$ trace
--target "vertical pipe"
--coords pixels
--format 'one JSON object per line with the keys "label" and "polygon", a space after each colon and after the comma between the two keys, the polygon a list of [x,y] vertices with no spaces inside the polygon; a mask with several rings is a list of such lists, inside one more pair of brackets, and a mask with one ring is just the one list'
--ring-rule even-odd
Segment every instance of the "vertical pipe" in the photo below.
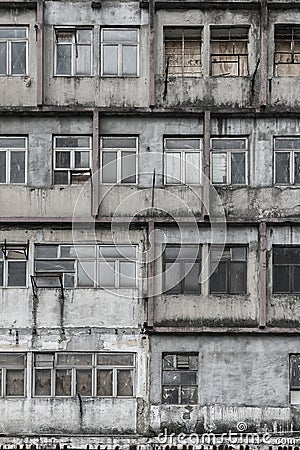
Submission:
{"label": "vertical pipe", "polygon": [[209,207],[210,197],[209,192],[210,194],[210,145],[211,123],[211,115],[210,111],[204,111],[204,146],[203,169],[204,178],[203,183],[203,217],[210,215]]}
{"label": "vertical pipe", "polygon": [[266,325],[266,224],[267,223],[263,222],[259,224],[259,300],[260,298],[259,305],[259,327],[263,329]]}
{"label": "vertical pipe", "polygon": [[37,106],[43,106],[44,86],[44,72],[43,51],[44,29],[44,4],[43,0],[39,0],[37,4]]}
{"label": "vertical pipe", "polygon": [[154,260],[155,256],[154,247],[155,242],[154,241],[154,220],[150,220],[148,223],[148,229],[149,247],[147,265],[147,295],[148,299],[147,308],[147,323],[148,327],[152,328],[154,324]]}
{"label": "vertical pipe", "polygon": [[99,113],[96,109],[93,112],[93,134],[92,157],[92,180],[91,187],[92,193],[91,191],[92,199],[92,216],[97,218],[99,211],[99,171],[100,167],[99,162],[99,143],[100,139],[99,132]]}
{"label": "vertical pipe", "polygon": [[267,30],[268,24],[268,11],[267,0],[261,0],[261,50],[260,48],[261,56],[261,71],[260,94],[260,106],[264,108],[267,104],[267,98],[268,76],[268,28]]}
{"label": "vertical pipe", "polygon": [[149,106],[154,108],[155,102],[155,47],[154,49],[155,41],[154,39],[155,35],[155,0],[150,0],[149,3]]}

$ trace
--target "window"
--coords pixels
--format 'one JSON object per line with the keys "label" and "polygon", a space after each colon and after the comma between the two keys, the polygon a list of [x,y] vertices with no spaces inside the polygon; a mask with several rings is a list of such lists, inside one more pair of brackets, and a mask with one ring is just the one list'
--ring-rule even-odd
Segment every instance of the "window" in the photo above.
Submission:
{"label": "window", "polygon": [[291,293],[300,294],[300,247],[273,247],[273,293],[277,294],[280,293]]}
{"label": "window", "polygon": [[211,32],[211,76],[248,76],[248,36],[249,28],[245,27],[217,26],[219,27],[211,27],[210,34]]}
{"label": "window", "polygon": [[276,138],[274,142],[275,155],[274,174],[274,180],[276,184],[300,184],[300,137],[296,138]]}
{"label": "window", "polygon": [[23,353],[0,353],[0,395],[3,397],[23,397],[25,394],[25,379],[26,359],[26,355]]}
{"label": "window", "polygon": [[136,288],[136,246],[92,245],[55,245],[46,245],[36,245],[35,250],[35,273],[38,287],[60,287],[60,280],[62,281],[62,285],[67,288],[76,287],[130,288]]}
{"label": "window", "polygon": [[275,41],[274,64],[274,70],[275,76],[300,76],[300,25],[288,25],[275,25]]}
{"label": "window", "polygon": [[211,178],[213,183],[218,184],[240,185],[247,184],[247,139],[241,138],[213,138],[211,141]]}
{"label": "window", "polygon": [[92,48],[91,44],[92,40],[92,29],[74,29],[56,29],[55,32],[56,41],[55,52],[55,75],[62,76],[84,76],[91,75],[92,57]]}
{"label": "window", "polygon": [[210,293],[223,294],[246,294],[247,251],[245,246],[225,247],[223,252],[220,248],[215,247],[211,247],[211,266],[210,270],[212,274],[210,278]]}
{"label": "window", "polygon": [[181,353],[183,354],[167,354],[163,356],[162,403],[169,404],[196,404],[198,401],[198,356],[195,354]]}
{"label": "window", "polygon": [[139,38],[139,33],[138,29],[132,28],[116,28],[112,29],[102,29],[102,75],[107,76],[122,76],[127,77],[134,76],[138,76],[139,70],[138,64]]}
{"label": "window", "polygon": [[72,136],[58,136],[54,138],[54,184],[78,184],[87,181],[91,175],[90,167],[91,151],[91,138],[87,136],[80,136],[76,137]]}
{"label": "window", "polygon": [[291,354],[290,357],[290,394],[291,404],[295,404],[299,405],[300,403],[300,355],[298,354]]}
{"label": "window", "polygon": [[169,294],[179,294],[200,293],[200,249],[198,245],[192,244],[194,245],[167,245],[163,254],[164,264],[164,291]]}
{"label": "window", "polygon": [[201,184],[201,170],[202,166],[201,161],[202,155],[201,148],[202,140],[197,138],[165,138],[165,184]]}
{"label": "window", "polygon": [[0,137],[0,183],[7,183],[22,184],[26,183],[26,171],[27,141],[26,137],[10,137]]}
{"label": "window", "polygon": [[132,184],[136,183],[137,178],[136,174],[137,170],[137,148],[138,143],[136,137],[101,137],[101,177],[102,183],[113,183]]}
{"label": "window", "polygon": [[28,31],[26,27],[9,27],[5,28],[0,26],[0,75],[27,75],[28,41],[28,37],[27,35]]}
{"label": "window", "polygon": [[166,73],[171,76],[184,77],[196,77],[202,75],[201,43],[201,28],[193,28],[167,27],[164,31],[165,59],[165,63]]}
{"label": "window", "polygon": [[27,287],[27,254],[24,246],[16,244],[6,244],[6,243],[2,245],[0,253],[0,287]]}
{"label": "window", "polygon": [[34,356],[34,383],[33,392],[34,396],[45,397],[73,397],[78,395],[82,397],[133,397],[134,393],[134,375],[135,361],[134,354],[130,353],[64,353],[36,353]]}

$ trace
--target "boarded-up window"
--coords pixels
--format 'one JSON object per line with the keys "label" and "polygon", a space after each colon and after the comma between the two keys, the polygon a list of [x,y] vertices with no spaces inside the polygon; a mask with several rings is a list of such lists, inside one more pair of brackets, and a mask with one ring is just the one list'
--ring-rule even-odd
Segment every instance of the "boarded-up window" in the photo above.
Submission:
{"label": "boarded-up window", "polygon": [[247,139],[243,138],[213,138],[211,141],[211,179],[214,184],[219,184],[242,185],[247,184],[248,180],[247,173],[248,158],[247,143]]}
{"label": "boarded-up window", "polygon": [[195,354],[186,354],[169,354],[163,356],[162,390],[162,402],[168,404],[194,404],[198,402],[198,356]]}
{"label": "boarded-up window", "polygon": [[210,292],[218,294],[246,294],[247,259],[247,249],[243,246],[229,247],[227,245],[222,253],[222,249],[215,247],[211,247],[210,258],[210,270],[212,274],[210,278]]}
{"label": "boarded-up window", "polygon": [[200,250],[199,245],[184,245],[180,246],[174,245],[167,245],[165,249],[163,257],[164,263],[164,291],[169,294],[187,294],[191,293],[200,294],[200,268],[201,264],[200,259]]}
{"label": "boarded-up window", "polygon": [[201,39],[201,29],[199,28],[166,27],[164,31],[164,46],[165,68],[167,74],[172,76],[183,77],[196,77],[202,75]]}
{"label": "boarded-up window", "polygon": [[202,152],[201,150],[202,146],[202,140],[198,138],[166,138],[164,145],[164,166],[165,184],[185,184],[189,185],[194,184],[198,185],[201,184]]}
{"label": "boarded-up window", "polygon": [[293,293],[300,294],[300,247],[273,247],[273,293],[277,294],[282,293]]}
{"label": "boarded-up window", "polygon": [[248,76],[248,40],[249,28],[247,27],[213,26],[210,31],[211,33],[211,75],[216,76]]}
{"label": "boarded-up window", "polygon": [[274,63],[274,70],[275,76],[300,76],[300,25],[286,25],[281,24],[279,25],[275,25],[275,40]]}
{"label": "boarded-up window", "polygon": [[275,153],[274,158],[274,182],[277,184],[300,184],[300,137],[296,138],[276,138],[274,144],[274,149]]}
{"label": "boarded-up window", "polygon": [[25,379],[26,359],[26,355],[22,353],[1,353],[0,356],[1,388],[0,393],[1,396],[16,397],[25,395]]}

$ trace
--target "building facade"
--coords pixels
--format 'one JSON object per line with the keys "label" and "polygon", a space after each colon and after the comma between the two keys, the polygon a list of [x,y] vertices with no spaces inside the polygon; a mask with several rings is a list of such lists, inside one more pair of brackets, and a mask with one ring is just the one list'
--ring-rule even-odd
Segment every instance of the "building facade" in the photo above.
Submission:
{"label": "building facade", "polygon": [[0,0],[0,442],[1,448],[159,448],[216,447],[297,448],[300,438],[300,201],[300,3],[296,0],[189,1],[185,0]]}

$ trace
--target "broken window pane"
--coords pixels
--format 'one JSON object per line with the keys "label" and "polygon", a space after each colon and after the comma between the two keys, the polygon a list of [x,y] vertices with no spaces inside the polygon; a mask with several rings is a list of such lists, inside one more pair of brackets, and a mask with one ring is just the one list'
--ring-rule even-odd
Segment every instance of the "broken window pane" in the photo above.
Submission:
{"label": "broken window pane", "polygon": [[14,75],[25,75],[26,73],[26,43],[24,42],[12,42],[11,45],[11,73]]}
{"label": "broken window pane", "polygon": [[133,396],[133,382],[132,375],[133,375],[131,370],[117,370],[117,396]]}
{"label": "broken window pane", "polygon": [[165,67],[169,75],[176,76],[183,76],[190,77],[202,75],[201,48],[201,30],[193,28],[177,28],[169,27],[165,29]]}
{"label": "broken window pane", "polygon": [[24,396],[24,369],[6,369],[6,396]]}
{"label": "broken window pane", "polygon": [[26,261],[22,262],[8,261],[8,279],[7,283],[9,287],[25,287],[26,285]]}
{"label": "broken window pane", "polygon": [[193,386],[182,386],[181,391],[181,403],[184,404],[197,404],[198,402],[198,392],[197,387]]}
{"label": "broken window pane", "polygon": [[58,396],[71,396],[71,383],[72,373],[71,369],[67,369],[63,370],[64,369],[56,369],[55,386],[55,395]]}
{"label": "broken window pane", "polygon": [[288,184],[290,181],[290,153],[286,152],[276,152],[275,155],[275,183]]}
{"label": "broken window pane", "polygon": [[39,396],[51,396],[51,370],[49,369],[41,369],[37,370],[36,368],[35,373],[35,390],[34,395]]}
{"label": "broken window pane", "polygon": [[97,396],[112,396],[113,394],[113,371],[112,369],[106,370],[101,369],[100,371],[98,368],[97,373]]}
{"label": "broken window pane", "polygon": [[244,27],[211,27],[211,75],[216,76],[222,75],[223,76],[248,76],[248,51],[247,47],[248,37],[248,28]]}
{"label": "broken window pane", "polygon": [[179,404],[179,398],[178,391],[178,387],[175,387],[163,386],[162,393],[162,403],[169,404]]}
{"label": "broken window pane", "polygon": [[25,181],[25,152],[16,151],[11,151],[10,155],[11,155],[10,177],[10,182],[13,183],[24,183]]}
{"label": "broken window pane", "polygon": [[77,369],[76,372],[76,393],[81,395],[82,396],[91,396],[92,394],[92,371],[90,370],[85,370]]}

